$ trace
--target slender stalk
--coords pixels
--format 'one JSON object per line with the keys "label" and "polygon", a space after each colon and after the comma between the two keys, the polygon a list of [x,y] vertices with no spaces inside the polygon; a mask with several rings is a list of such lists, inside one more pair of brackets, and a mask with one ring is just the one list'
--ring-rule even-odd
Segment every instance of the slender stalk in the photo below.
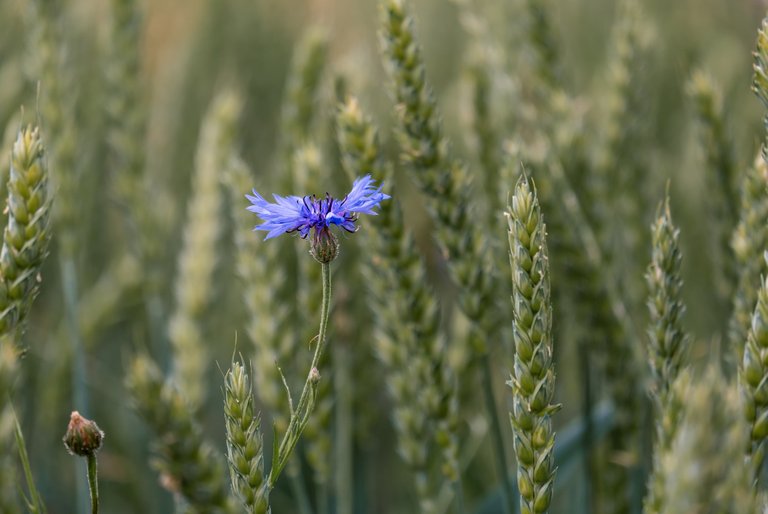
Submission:
{"label": "slender stalk", "polygon": [[29,510],[30,514],[45,514],[46,509],[35,484],[32,474],[25,440],[17,417],[15,411],[11,405],[11,411],[13,418],[15,438],[19,456],[22,466],[28,492],[26,503]]}
{"label": "slender stalk", "polygon": [[317,492],[317,508],[318,514],[330,514],[330,492],[328,483],[321,483],[317,485],[318,494]]}
{"label": "slender stalk", "polygon": [[349,353],[347,348],[336,346],[343,351],[337,351],[334,356],[336,387],[336,440],[335,444],[336,456],[336,471],[335,482],[336,510],[337,514],[352,514],[353,510],[353,473],[352,446],[353,442],[352,429],[353,424],[352,399],[353,386],[350,379]]}
{"label": "slender stalk", "polygon": [[304,479],[299,466],[295,466],[296,470],[294,471],[289,468],[288,474],[290,481],[290,485],[293,492],[294,498],[297,502],[298,508],[300,514],[313,514],[313,513]]}
{"label": "slender stalk", "polygon": [[454,488],[455,510],[456,514],[464,514],[464,501],[462,485],[460,477],[453,484]]}
{"label": "slender stalk", "polygon": [[593,464],[594,430],[592,419],[594,403],[592,388],[589,361],[590,356],[589,345],[582,341],[580,351],[580,367],[582,374],[582,393],[583,397],[582,416],[584,420],[583,450],[584,454],[583,464],[584,468],[585,498],[585,504],[586,512],[594,512],[593,486],[592,482],[594,465]]}
{"label": "slender stalk", "polygon": [[164,303],[157,291],[147,291],[146,294],[145,310],[148,321],[149,333],[149,342],[154,354],[158,356],[158,362],[162,370],[167,370],[168,367],[169,353],[166,346],[166,337]]}
{"label": "slender stalk", "polygon": [[73,398],[73,404],[83,411],[87,411],[89,401],[86,383],[85,356],[82,338],[80,333],[78,319],[78,297],[77,272],[73,258],[61,258],[60,266],[68,333],[73,354],[72,376]]}
{"label": "slender stalk", "polygon": [[99,508],[98,478],[97,475],[97,461],[96,454],[94,453],[87,456],[88,481],[91,501],[91,514],[98,514]]}
{"label": "slender stalk", "polygon": [[495,396],[493,391],[492,382],[492,370],[490,353],[486,352],[481,359],[482,368],[481,372],[483,383],[483,392],[486,409],[490,416],[491,436],[498,472],[502,482],[503,508],[505,514],[509,514],[515,512],[513,505],[514,492],[506,461],[506,456],[502,431],[499,417],[497,412]]}
{"label": "slender stalk", "polygon": [[[62,286],[63,290],[67,329],[73,358],[71,370],[72,398],[73,404],[83,411],[88,411],[89,403],[86,374],[85,353],[78,323],[78,283],[76,267],[71,256],[61,256],[60,262]],[[77,502],[83,512],[86,503],[86,484],[80,473],[76,473],[77,480]],[[78,467],[79,463],[75,461],[74,465]]]}
{"label": "slender stalk", "polygon": [[321,263],[322,269],[322,300],[320,325],[315,350],[309,372],[301,395],[295,411],[292,415],[286,432],[280,444],[277,457],[270,472],[269,481],[270,489],[274,487],[278,477],[285,466],[296,445],[313,409],[319,378],[319,373],[317,367],[325,349],[327,329],[330,308],[331,288],[331,280],[330,263]]}

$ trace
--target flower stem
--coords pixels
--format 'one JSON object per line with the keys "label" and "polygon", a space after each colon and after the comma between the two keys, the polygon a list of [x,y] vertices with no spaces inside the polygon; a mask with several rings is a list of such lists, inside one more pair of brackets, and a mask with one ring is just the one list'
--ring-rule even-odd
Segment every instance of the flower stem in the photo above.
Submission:
{"label": "flower stem", "polygon": [[88,481],[90,493],[91,505],[91,514],[98,514],[99,506],[98,481],[97,474],[97,459],[95,453],[91,453],[87,457]]}
{"label": "flower stem", "polygon": [[492,371],[490,359],[490,354],[486,352],[481,358],[482,364],[482,368],[481,372],[483,384],[483,390],[486,409],[490,417],[491,434],[498,471],[502,484],[503,504],[504,514],[509,514],[515,512],[513,502],[514,494],[511,485],[510,477],[506,462],[506,456],[501,428],[496,406],[496,402],[492,386]]}
{"label": "flower stem", "polygon": [[269,481],[270,489],[273,488],[282,470],[285,466],[301,435],[308,421],[315,404],[318,378],[317,369],[325,348],[331,296],[331,280],[330,263],[321,263],[322,269],[322,300],[320,326],[317,339],[315,343],[315,351],[303,390],[295,411],[291,413],[291,418],[284,436],[279,446],[278,455],[270,472]]}

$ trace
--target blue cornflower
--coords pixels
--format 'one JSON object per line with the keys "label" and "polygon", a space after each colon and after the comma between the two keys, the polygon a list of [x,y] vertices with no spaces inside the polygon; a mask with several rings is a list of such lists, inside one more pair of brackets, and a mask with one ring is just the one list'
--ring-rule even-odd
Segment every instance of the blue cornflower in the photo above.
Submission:
{"label": "blue cornflower", "polygon": [[298,232],[301,238],[306,238],[314,230],[312,241],[313,254],[323,245],[337,246],[335,238],[330,231],[330,225],[336,225],[349,232],[357,231],[356,223],[359,214],[376,215],[375,209],[381,201],[391,197],[381,191],[381,186],[377,187],[369,174],[355,180],[351,191],[341,200],[332,197],[326,193],[325,198],[319,198],[314,195],[301,197],[292,195],[285,197],[274,194],[275,203],[268,202],[254,189],[252,195],[245,195],[252,205],[246,208],[263,219],[263,223],[253,229],[268,232],[265,240],[286,233]]}

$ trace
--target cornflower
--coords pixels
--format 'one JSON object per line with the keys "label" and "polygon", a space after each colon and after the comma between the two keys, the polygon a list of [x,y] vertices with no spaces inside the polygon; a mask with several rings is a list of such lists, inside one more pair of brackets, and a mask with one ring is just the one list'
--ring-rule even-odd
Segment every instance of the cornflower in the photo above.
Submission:
{"label": "cornflower", "polygon": [[336,257],[339,243],[330,230],[331,225],[336,225],[350,233],[356,232],[358,228],[355,224],[359,214],[376,215],[375,209],[381,201],[391,197],[381,191],[381,186],[376,187],[375,182],[369,174],[355,180],[351,190],[343,199],[339,200],[326,193],[325,198],[318,198],[315,194],[302,197],[292,195],[285,197],[274,194],[275,203],[268,202],[254,188],[253,195],[245,195],[251,204],[247,209],[261,217],[264,222],[253,229],[268,232],[265,240],[287,233],[298,232],[302,239],[306,239],[312,230],[312,255],[321,263],[330,262]]}
{"label": "cornflower", "polygon": [[295,408],[287,382],[283,379],[291,408],[288,426],[279,444],[275,443],[272,466],[267,480],[266,491],[272,490],[307,424],[316,402],[318,387],[321,377],[319,366],[325,348],[331,297],[331,279],[330,264],[338,255],[338,241],[330,226],[335,225],[351,233],[357,232],[356,224],[359,214],[376,215],[375,209],[390,196],[381,192],[381,186],[377,186],[369,174],[355,180],[351,190],[343,199],[339,200],[326,193],[324,199],[311,195],[301,197],[292,195],[285,197],[274,194],[274,203],[268,202],[254,189],[251,195],[245,195],[251,204],[247,209],[260,217],[264,222],[254,227],[255,231],[260,230],[268,232],[265,240],[287,233],[298,232],[302,239],[307,239],[311,233],[311,255],[322,265],[322,302],[318,335],[313,339],[315,350],[305,384]]}

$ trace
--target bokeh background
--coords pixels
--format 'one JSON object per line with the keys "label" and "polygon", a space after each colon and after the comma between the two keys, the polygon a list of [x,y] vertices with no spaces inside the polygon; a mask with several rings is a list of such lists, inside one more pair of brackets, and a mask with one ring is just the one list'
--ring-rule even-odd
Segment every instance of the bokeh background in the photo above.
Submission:
{"label": "bokeh background", "polygon": [[[93,0],[51,1],[67,79],[62,86],[74,118],[80,218],[75,229],[81,295],[110,278],[125,285],[102,294],[120,293],[111,312],[82,312],[87,330],[83,368],[75,367],[63,323],[65,312],[57,262],[57,227],[26,338],[29,350],[13,397],[29,447],[35,477],[52,513],[74,512],[81,464],[66,454],[60,442],[71,409],[82,409],[107,432],[106,444],[100,456],[104,512],[170,513],[173,501],[151,468],[151,436],[132,408],[124,386],[125,369],[131,355],[148,347],[138,284],[143,269],[123,269],[116,265],[134,242],[124,223],[125,207],[116,199],[104,131],[110,89],[104,75],[109,66],[110,3]],[[294,45],[309,31],[320,29],[328,40],[328,59],[317,104],[317,134],[330,146],[339,81],[376,120],[391,157],[398,152],[391,130],[394,120],[393,102],[377,39],[380,16],[375,0],[139,0],[142,22],[134,41],[140,56],[141,109],[146,109],[145,170],[158,194],[144,207],[162,213],[163,303],[172,310],[174,281],[202,116],[215,92],[226,84],[237,87],[244,101],[236,138],[245,161],[257,172],[253,186],[268,192],[278,187],[280,119]],[[717,286],[708,198],[711,192],[693,104],[685,89],[694,69],[705,70],[720,87],[727,134],[739,167],[752,163],[762,137],[762,106],[750,92],[751,58],[756,30],[768,6],[763,2],[744,0],[647,0],[642,3],[648,29],[649,53],[638,65],[640,107],[631,116],[640,134],[636,150],[649,165],[648,189],[660,200],[667,179],[671,181],[672,209],[682,231],[687,327],[695,338],[693,360],[703,360],[717,344],[728,315],[713,293]],[[510,65],[495,76],[492,114],[501,128],[523,108],[503,91],[523,46],[522,2],[494,0],[412,0],[427,67],[455,153],[472,166],[478,167],[477,145],[472,130],[471,69],[479,53],[491,52],[478,37],[478,30],[502,54],[482,55],[490,63],[499,58]],[[562,80],[588,120],[600,118],[616,8],[612,0],[551,1],[552,28],[561,52]],[[47,91],[35,64],[35,20],[30,0],[0,0],[0,127],[7,127],[2,144],[2,172],[7,173],[7,152],[20,124],[38,119],[38,98]],[[383,385],[355,405],[374,419],[355,435],[356,503],[359,512],[414,512],[409,479],[396,452]],[[209,397],[200,414],[210,440],[223,451],[222,375],[245,323],[240,286],[235,277],[231,223],[226,222],[217,254],[216,280],[204,321],[211,360],[207,370]],[[397,187],[421,250],[431,265],[430,278],[443,296],[447,324],[453,323],[452,290],[434,245],[418,194],[405,176],[398,175]],[[482,438],[464,476],[468,505],[479,506],[496,488],[487,438]],[[579,399],[575,392],[575,348],[557,349],[563,411],[555,421],[561,427],[579,415]],[[356,333],[360,339],[344,348],[361,356],[360,374],[376,368],[363,317]],[[72,374],[85,372],[87,409],[76,404]],[[293,512],[288,488],[280,487],[274,496],[276,512]],[[581,494],[577,478],[555,495],[565,505]],[[342,193],[349,185],[336,163],[330,192]],[[365,282],[341,284],[342,294],[365,296]],[[154,358],[168,366],[167,349],[151,348]],[[499,367],[498,397],[505,398],[505,371]],[[314,312],[295,323],[315,323]],[[291,284],[288,270],[273,270]],[[367,220],[363,230],[375,230],[375,221]],[[369,258],[362,252],[349,250],[357,258]],[[504,242],[505,232],[489,233]],[[247,355],[248,342],[237,347]]]}

